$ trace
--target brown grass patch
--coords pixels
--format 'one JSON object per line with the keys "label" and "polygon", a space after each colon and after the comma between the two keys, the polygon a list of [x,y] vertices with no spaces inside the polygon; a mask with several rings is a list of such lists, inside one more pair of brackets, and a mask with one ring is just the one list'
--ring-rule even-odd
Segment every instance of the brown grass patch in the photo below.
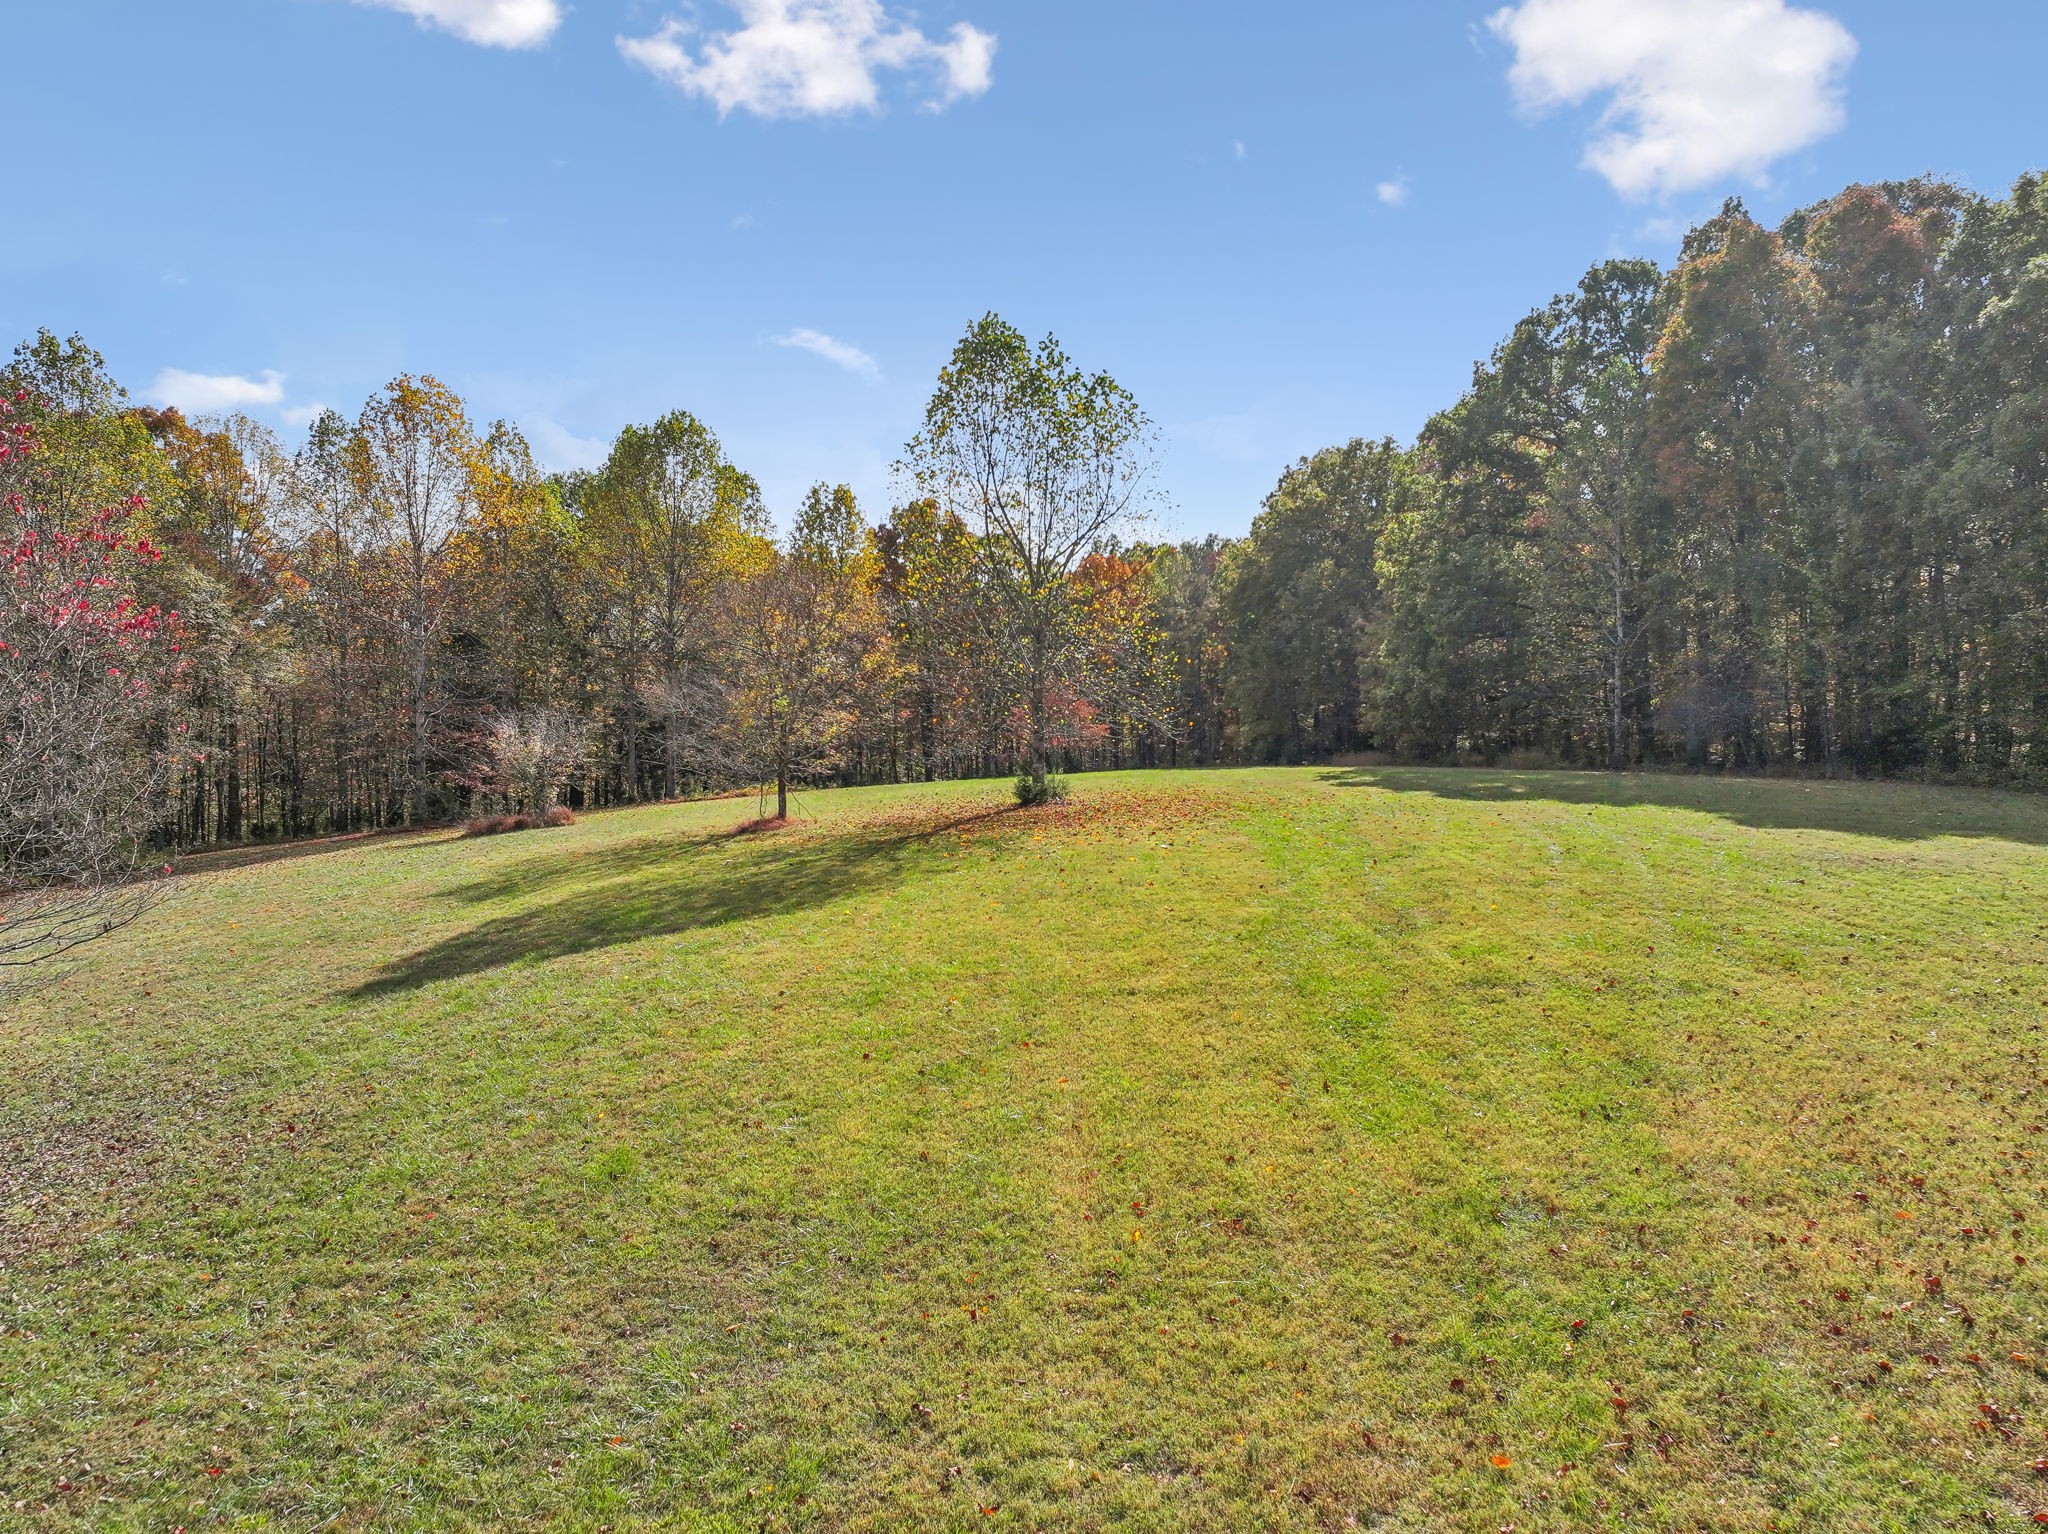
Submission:
{"label": "brown grass patch", "polygon": [[802,823],[793,817],[764,816],[742,822],[731,830],[730,835],[736,837],[750,836],[791,829]]}
{"label": "brown grass patch", "polygon": [[1013,836],[1021,832],[1076,834],[1118,832],[1143,836],[1170,834],[1211,820],[1229,804],[1224,796],[1200,788],[1092,794],[1080,792],[1061,802],[1024,808],[1007,801],[993,805],[982,799],[951,799],[896,809],[854,822],[858,830],[907,841],[953,835],[970,841]]}
{"label": "brown grass patch", "polygon": [[145,1126],[95,1119],[68,1121],[53,1119],[0,1131],[0,1267],[33,1253],[80,1239],[95,1229],[125,1223],[138,1194],[155,1181],[159,1144]]}

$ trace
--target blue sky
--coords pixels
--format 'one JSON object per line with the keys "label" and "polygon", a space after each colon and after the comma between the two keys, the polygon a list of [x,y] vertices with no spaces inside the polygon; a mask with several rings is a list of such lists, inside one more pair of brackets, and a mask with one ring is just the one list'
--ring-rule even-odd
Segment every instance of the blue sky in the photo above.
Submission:
{"label": "blue sky", "polygon": [[517,419],[551,466],[595,462],[618,425],[682,406],[705,418],[781,512],[815,479],[851,481],[876,516],[937,368],[966,323],[990,308],[1120,377],[1164,428],[1161,475],[1176,534],[1241,533],[1288,460],[1353,435],[1409,437],[1515,320],[1607,255],[1672,257],[1682,228],[1737,192],[1766,218],[1860,180],[1941,171],[1993,192],[2048,160],[2039,60],[2048,54],[2048,5],[2022,0],[1285,0],[1264,7],[1186,0],[481,0],[23,0],[7,19],[0,83],[16,124],[0,270],[0,335],[82,331],[139,397],[243,406],[287,435],[315,403],[353,411],[395,372],[434,372],[467,396],[478,419]]}

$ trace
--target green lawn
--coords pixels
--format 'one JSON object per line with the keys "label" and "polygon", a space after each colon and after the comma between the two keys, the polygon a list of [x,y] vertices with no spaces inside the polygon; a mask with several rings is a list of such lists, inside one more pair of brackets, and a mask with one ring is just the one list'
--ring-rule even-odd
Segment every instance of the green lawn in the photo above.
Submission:
{"label": "green lawn", "polygon": [[2048,801],[1955,790],[1481,772],[1277,770],[1083,777],[1064,808],[1008,812],[1001,783],[815,793],[796,830],[735,836],[752,799],[596,815],[570,829],[467,842],[437,834],[196,860],[178,898],[0,1024],[0,1525],[39,1529],[1062,1530],[1900,1530],[2026,1526],[2048,1498],[2044,1020],[2048,978]]}

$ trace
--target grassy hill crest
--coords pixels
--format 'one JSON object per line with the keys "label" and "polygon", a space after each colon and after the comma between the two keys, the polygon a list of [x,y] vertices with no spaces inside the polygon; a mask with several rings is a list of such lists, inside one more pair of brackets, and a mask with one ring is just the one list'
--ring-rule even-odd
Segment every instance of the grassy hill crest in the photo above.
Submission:
{"label": "grassy hill crest", "polygon": [[746,834],[751,800],[608,812],[566,829],[473,841],[436,833],[197,858],[173,903],[0,1023],[0,1526],[113,1529],[294,1527],[638,1529],[1923,1529],[1984,1514],[2019,1525],[2041,1491],[2042,965],[2048,951],[2048,803],[2009,795],[1890,786],[1444,771],[1282,769],[1088,776],[1069,805],[1018,812],[994,783],[807,794],[789,830]]}

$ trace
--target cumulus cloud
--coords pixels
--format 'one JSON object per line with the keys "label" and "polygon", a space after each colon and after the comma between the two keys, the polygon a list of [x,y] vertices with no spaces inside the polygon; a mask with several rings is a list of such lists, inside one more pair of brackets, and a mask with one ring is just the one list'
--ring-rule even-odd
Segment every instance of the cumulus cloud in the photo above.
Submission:
{"label": "cumulus cloud", "polygon": [[741,24],[733,30],[713,31],[673,18],[647,37],[616,39],[622,56],[688,93],[712,102],[723,117],[738,109],[768,118],[835,115],[880,109],[880,75],[907,72],[925,83],[927,107],[936,109],[990,89],[997,38],[966,23],[955,24],[942,40],[887,12],[880,0],[730,0]]}
{"label": "cumulus cloud", "polygon": [[537,462],[546,469],[563,472],[580,469],[593,469],[605,462],[611,444],[604,439],[578,436],[548,416],[531,414],[521,423]]}
{"label": "cumulus cloud", "polygon": [[281,404],[284,393],[284,374],[266,369],[255,379],[234,375],[217,376],[200,374],[167,367],[158,373],[149,391],[152,398],[187,414],[202,414]]}
{"label": "cumulus cloud", "polygon": [[1695,190],[1734,175],[1761,179],[1772,163],[1837,131],[1844,124],[1843,79],[1858,49],[1843,24],[1821,11],[1794,8],[1782,0],[1522,0],[1491,15],[1487,25],[1516,53],[1509,78],[1519,104],[1535,113],[1607,97],[1598,134],[1588,143],[1584,162],[1626,197],[1643,197]]}
{"label": "cumulus cloud", "polygon": [[772,344],[807,351],[849,372],[872,379],[880,379],[880,368],[874,358],[857,347],[826,334],[807,328],[798,328],[784,335],[771,338]]}
{"label": "cumulus cloud", "polygon": [[1409,183],[1405,175],[1397,178],[1378,182],[1375,188],[1375,195],[1381,204],[1391,207],[1399,207],[1407,202],[1410,190]]}
{"label": "cumulus cloud", "polygon": [[359,3],[410,14],[422,25],[438,28],[481,46],[521,49],[537,47],[547,42],[560,25],[565,11],[558,0],[355,0]]}

